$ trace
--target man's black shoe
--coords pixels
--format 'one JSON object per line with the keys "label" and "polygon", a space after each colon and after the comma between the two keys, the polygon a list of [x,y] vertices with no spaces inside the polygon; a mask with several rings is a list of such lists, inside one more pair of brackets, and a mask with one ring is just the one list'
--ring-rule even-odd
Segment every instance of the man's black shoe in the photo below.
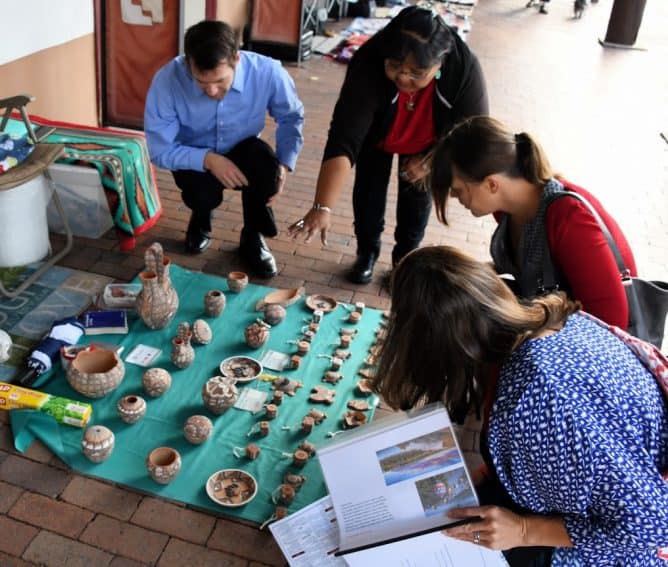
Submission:
{"label": "man's black shoe", "polygon": [[358,255],[356,260],[348,275],[348,280],[354,283],[363,284],[369,283],[371,281],[376,260],[376,255],[369,253],[363,253]]}
{"label": "man's black shoe", "polygon": [[205,251],[209,246],[211,241],[211,237],[209,232],[200,229],[198,224],[195,222],[193,217],[191,217],[186,233],[185,246],[187,252],[196,254]]}
{"label": "man's black shoe", "polygon": [[240,254],[242,258],[256,275],[262,278],[269,278],[277,275],[277,268],[275,260],[262,235],[257,232],[253,232],[243,229],[240,242]]}

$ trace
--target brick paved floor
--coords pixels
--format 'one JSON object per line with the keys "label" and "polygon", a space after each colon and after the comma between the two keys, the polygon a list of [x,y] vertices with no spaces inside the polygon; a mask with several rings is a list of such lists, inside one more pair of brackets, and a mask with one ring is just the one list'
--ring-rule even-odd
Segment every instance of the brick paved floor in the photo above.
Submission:
{"label": "brick paved floor", "polygon": [[[596,193],[620,222],[631,242],[642,275],[668,280],[668,146],[659,133],[668,131],[668,36],[664,33],[668,15],[668,2],[648,2],[638,43],[649,50],[602,50],[596,39],[604,36],[612,0],[602,0],[588,9],[580,21],[571,20],[571,1],[554,0],[548,17],[524,7],[524,0],[480,0],[469,42],[479,56],[487,76],[493,114],[517,128],[532,132],[542,141],[557,170]],[[188,564],[237,566],[282,565],[282,557],[268,536],[243,525],[73,474],[38,443],[22,456],[13,451],[9,428],[0,422],[0,533],[0,566],[46,565],[53,566],[97,565],[128,566],[152,564],[164,567]],[[157,173],[165,211],[157,226],[141,239],[135,252],[121,253],[113,232],[98,240],[78,238],[74,250],[61,264],[127,280],[140,271],[144,247],[154,240],[161,241],[177,265],[216,274],[242,267],[236,253],[241,222],[239,195],[229,195],[215,217],[213,247],[197,258],[180,253],[188,215],[167,172]],[[390,301],[380,285],[383,269],[388,267],[393,228],[394,196],[389,198],[385,244],[376,278],[369,286],[355,286],[342,278],[355,253],[349,186],[334,214],[333,232],[326,250],[317,244],[305,246],[281,236],[271,242],[281,273],[268,284],[284,288],[305,284],[310,292],[327,292],[344,301],[359,300],[385,309]],[[282,231],[310,206],[330,114],[345,67],[316,57],[299,68],[289,67],[307,108],[306,142],[298,167],[275,210]],[[454,203],[448,229],[431,220],[424,243],[450,243],[484,259],[493,225],[490,219],[475,219]]]}

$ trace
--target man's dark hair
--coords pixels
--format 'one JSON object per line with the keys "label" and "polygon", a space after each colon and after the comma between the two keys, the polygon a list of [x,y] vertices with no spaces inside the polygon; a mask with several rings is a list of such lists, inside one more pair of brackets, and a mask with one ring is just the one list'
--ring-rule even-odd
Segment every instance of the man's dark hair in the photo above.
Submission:
{"label": "man's dark hair", "polygon": [[201,71],[209,71],[215,69],[223,61],[232,62],[238,51],[238,35],[233,28],[224,22],[211,20],[204,20],[190,27],[186,32],[184,40],[185,55],[188,61]]}

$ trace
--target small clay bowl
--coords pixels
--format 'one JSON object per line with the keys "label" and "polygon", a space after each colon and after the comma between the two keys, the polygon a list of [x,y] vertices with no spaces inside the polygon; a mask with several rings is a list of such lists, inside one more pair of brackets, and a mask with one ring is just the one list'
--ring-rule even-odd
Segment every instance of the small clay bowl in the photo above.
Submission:
{"label": "small clay bowl", "polygon": [[229,290],[234,293],[238,293],[242,291],[248,284],[248,277],[246,273],[238,271],[233,271],[228,273],[227,280]]}

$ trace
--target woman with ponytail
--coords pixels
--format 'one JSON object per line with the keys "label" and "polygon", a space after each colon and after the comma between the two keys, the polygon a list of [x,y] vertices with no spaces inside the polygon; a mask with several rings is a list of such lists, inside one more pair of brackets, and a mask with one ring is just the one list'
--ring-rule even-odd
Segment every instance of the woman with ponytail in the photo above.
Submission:
{"label": "woman with ponytail", "polygon": [[[424,402],[444,401],[454,421],[489,401],[482,443],[489,476],[473,475],[482,506],[449,510],[450,519],[468,519],[472,522],[445,530],[446,535],[503,552],[511,567],[622,566],[662,566],[668,553],[668,539],[668,486],[659,473],[668,469],[668,406],[659,383],[624,341],[605,325],[578,310],[579,305],[562,292],[520,302],[489,265],[475,260],[450,247],[423,247],[407,255],[396,267],[391,282],[392,308],[373,387],[394,409],[406,409]],[[477,208],[485,201],[475,198]]]}
{"label": "woman with ponytail", "polygon": [[625,293],[614,256],[599,225],[585,204],[574,198],[557,198],[558,194],[570,191],[580,194],[593,206],[607,227],[621,253],[626,266],[633,276],[637,275],[634,257],[625,236],[616,222],[592,194],[562,178],[555,176],[540,145],[528,133],[513,134],[499,121],[484,115],[463,120],[439,142],[433,153],[431,185],[438,219],[446,225],[447,198],[451,194],[477,217],[493,213],[499,224],[492,238],[490,250],[497,273],[514,276],[513,288],[519,297],[530,298],[552,290],[543,287],[544,262],[543,253],[545,237],[558,288],[582,303],[584,310],[615,326],[626,329],[628,325],[628,307]]}

